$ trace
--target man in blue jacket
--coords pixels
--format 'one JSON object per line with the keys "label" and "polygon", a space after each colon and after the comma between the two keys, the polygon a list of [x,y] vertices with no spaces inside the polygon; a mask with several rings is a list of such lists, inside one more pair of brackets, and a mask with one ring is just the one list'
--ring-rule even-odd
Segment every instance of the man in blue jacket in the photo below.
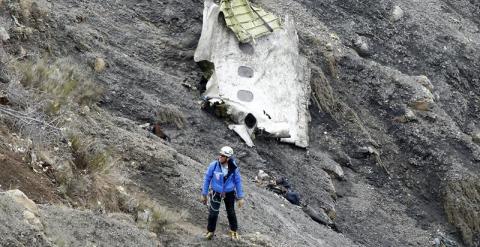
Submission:
{"label": "man in blue jacket", "polygon": [[[235,200],[238,200],[238,208],[242,207],[244,203],[243,199],[244,195],[242,187],[242,181],[240,173],[233,156],[233,148],[226,146],[221,148],[219,158],[211,163],[210,164],[205,174],[202,192],[202,202],[207,205],[207,195],[210,195],[210,203],[207,229],[208,231],[205,237],[209,240],[213,238],[216,227],[221,201],[224,201],[230,228],[230,237],[234,240],[238,240],[238,235],[237,231],[238,227],[235,211]],[[211,191],[209,194],[209,189],[211,186]]]}

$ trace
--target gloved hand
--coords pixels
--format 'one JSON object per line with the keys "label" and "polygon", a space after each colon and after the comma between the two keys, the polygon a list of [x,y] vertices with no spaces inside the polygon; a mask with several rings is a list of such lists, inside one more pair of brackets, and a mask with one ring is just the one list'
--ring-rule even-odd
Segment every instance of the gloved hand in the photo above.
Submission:
{"label": "gloved hand", "polygon": [[238,208],[242,208],[245,202],[243,198],[239,199],[237,201]]}
{"label": "gloved hand", "polygon": [[206,195],[202,195],[200,199],[201,203],[204,203],[202,204],[207,205],[207,196]]}

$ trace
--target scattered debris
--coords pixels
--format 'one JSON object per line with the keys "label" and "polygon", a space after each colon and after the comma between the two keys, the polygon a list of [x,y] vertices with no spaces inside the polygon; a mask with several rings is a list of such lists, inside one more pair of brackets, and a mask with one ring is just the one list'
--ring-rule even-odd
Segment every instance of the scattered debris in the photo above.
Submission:
{"label": "scattered debris", "polygon": [[422,75],[420,76],[415,76],[416,82],[420,84],[426,88],[432,93],[434,88],[433,84],[431,82],[427,76]]}
{"label": "scattered debris", "polygon": [[233,130],[244,140],[247,145],[247,146],[251,147],[255,146],[251,138],[253,131],[252,129],[248,129],[245,125],[228,125],[229,129]]}
{"label": "scattered debris", "polygon": [[7,96],[2,92],[0,92],[0,105],[9,105],[10,103],[10,102]]}
{"label": "scattered debris", "polygon": [[152,125],[150,123],[146,123],[141,125],[140,125],[137,127],[144,129],[146,129],[150,126]]}
{"label": "scattered debris", "polygon": [[399,20],[404,16],[404,12],[402,8],[398,6],[395,6],[393,9],[391,16],[391,20],[395,22]]}
{"label": "scattered debris", "polygon": [[258,174],[255,179],[256,179],[257,184],[266,188],[272,191],[277,194],[281,195],[291,203],[295,205],[300,205],[300,193],[293,191],[288,179],[284,177],[276,178],[269,175],[262,170],[259,170]]}
{"label": "scattered debris", "polygon": [[420,111],[428,111],[431,107],[431,100],[427,99],[422,99],[415,101],[410,104],[412,108],[413,108]]}
{"label": "scattered debris", "polygon": [[256,178],[256,180],[265,181],[269,179],[270,177],[267,173],[262,170],[259,170],[258,174]]}
{"label": "scattered debris", "polygon": [[437,234],[436,235],[432,241],[432,246],[437,247],[457,247],[458,245],[455,241],[449,238],[443,233],[437,230]]}
{"label": "scattered debris", "polygon": [[161,127],[160,123],[156,122],[158,123],[151,124],[153,123],[148,123],[141,125],[139,125],[139,127],[145,129],[159,137],[169,142],[171,141],[170,137],[165,134]]}
{"label": "scattered debris", "polygon": [[301,201],[301,194],[293,190],[287,178],[283,177],[277,178],[271,176],[262,170],[259,171],[255,179],[258,185],[266,188],[275,193],[280,195],[292,204],[301,207],[304,212],[311,217],[314,221],[331,227],[336,228],[332,220],[325,212],[321,207],[317,210],[312,207]]}
{"label": "scattered debris", "polygon": [[316,161],[315,164],[316,165],[320,166],[323,170],[335,177],[339,179],[344,179],[344,172],[340,164],[339,164],[328,155],[329,154],[323,153],[321,153],[317,155],[312,155],[312,158]]}
{"label": "scattered debris", "polygon": [[418,120],[417,119],[415,114],[411,109],[407,108],[403,111],[405,112],[401,115],[393,118],[393,121],[401,123],[405,123],[414,121]]}
{"label": "scattered debris", "polygon": [[167,136],[161,128],[160,124],[159,123],[155,123],[152,128],[152,133],[153,133],[157,136],[161,138],[170,142],[171,141],[170,137]]}
{"label": "scattered debris", "polygon": [[9,34],[8,33],[5,29],[4,27],[0,27],[0,40],[3,42],[5,42],[9,40],[10,38]]}
{"label": "scattered debris", "polygon": [[334,224],[332,220],[330,218],[324,211],[323,209],[318,210],[318,211],[314,209],[310,206],[309,205],[305,205],[302,209],[306,214],[310,216],[313,220],[321,224],[331,226]]}
{"label": "scattered debris", "polygon": [[28,55],[26,50],[21,46],[20,45],[17,52],[17,56],[19,56],[16,58],[21,59],[27,57],[27,55]]}
{"label": "scattered debris", "polygon": [[359,148],[358,152],[365,155],[374,155],[378,156],[380,155],[378,150],[371,146],[364,146]]}
{"label": "scattered debris", "polygon": [[106,66],[106,63],[104,59],[100,57],[97,57],[95,60],[94,68],[95,72],[99,73],[104,71]]}
{"label": "scattered debris", "polygon": [[478,131],[472,134],[472,138],[473,142],[478,143],[476,144],[480,144],[480,131]]}
{"label": "scattered debris", "polygon": [[193,90],[197,90],[197,87],[185,82],[183,82],[182,85],[183,86],[189,89]]}
{"label": "scattered debris", "polygon": [[358,36],[355,40],[352,41],[354,48],[360,56],[368,56],[371,54],[368,43],[366,42],[365,37]]}
{"label": "scattered debris", "polygon": [[287,178],[281,177],[277,179],[271,177],[262,170],[260,170],[256,178],[257,182],[257,183],[262,184],[268,189],[272,191],[277,194],[281,195],[291,203],[295,205],[300,206],[301,204],[301,197],[299,193],[295,191],[293,191],[290,184],[289,183]]}
{"label": "scattered debris", "polygon": [[217,98],[203,97],[203,102],[202,100],[201,108],[207,112],[213,114],[218,117],[223,118],[228,118],[229,116],[227,110],[227,106],[223,100]]}

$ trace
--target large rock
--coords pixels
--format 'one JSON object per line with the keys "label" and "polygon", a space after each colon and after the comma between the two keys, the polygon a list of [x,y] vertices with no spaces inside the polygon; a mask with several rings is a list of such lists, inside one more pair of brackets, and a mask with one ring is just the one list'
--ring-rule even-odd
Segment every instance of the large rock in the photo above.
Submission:
{"label": "large rock", "polygon": [[36,204],[25,195],[22,191],[18,190],[10,190],[6,192],[5,191],[4,195],[12,199],[18,204],[33,213],[38,214],[38,208]]}
{"label": "large rock", "polygon": [[391,20],[395,22],[396,21],[400,20],[404,16],[404,12],[402,8],[398,6],[394,6],[394,7],[391,14]]}
{"label": "large rock", "polygon": [[314,154],[313,159],[320,162],[313,164],[317,165],[327,172],[332,174],[336,177],[339,178],[343,178],[344,176],[344,172],[341,166],[328,155],[329,154],[323,153],[319,153],[319,154],[315,156]]}

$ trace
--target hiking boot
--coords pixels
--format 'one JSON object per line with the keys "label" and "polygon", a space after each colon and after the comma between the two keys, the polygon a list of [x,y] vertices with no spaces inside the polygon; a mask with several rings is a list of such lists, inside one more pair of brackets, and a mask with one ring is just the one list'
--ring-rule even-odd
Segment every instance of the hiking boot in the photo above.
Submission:
{"label": "hiking boot", "polygon": [[205,235],[205,239],[208,240],[212,240],[214,236],[214,232],[207,232]]}
{"label": "hiking boot", "polygon": [[230,231],[229,234],[232,240],[239,240],[239,236],[237,232],[235,231]]}

